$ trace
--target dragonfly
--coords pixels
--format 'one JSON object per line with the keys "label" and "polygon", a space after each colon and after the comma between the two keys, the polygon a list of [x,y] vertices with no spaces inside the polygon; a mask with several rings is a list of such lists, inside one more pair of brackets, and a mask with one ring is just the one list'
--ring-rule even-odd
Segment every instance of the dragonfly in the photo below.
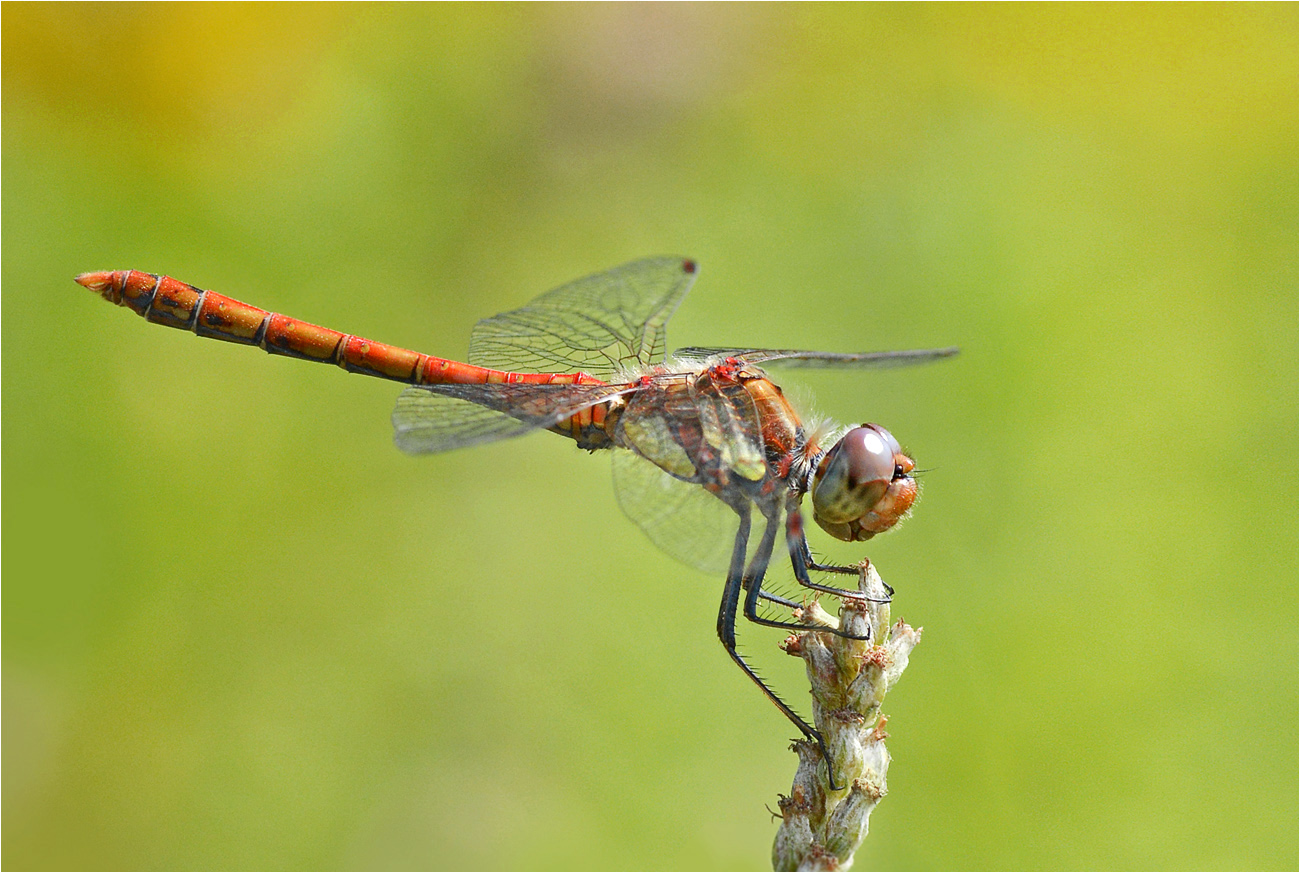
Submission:
{"label": "dragonfly", "polygon": [[829,761],[821,734],[772,690],[737,649],[737,614],[758,625],[802,632],[810,626],[759,612],[767,603],[793,610],[804,605],[762,587],[778,540],[783,539],[797,584],[817,594],[863,599],[864,594],[815,581],[813,574],[859,574],[859,568],[820,563],[813,556],[803,524],[802,503],[808,497],[816,524],[839,541],[865,541],[892,528],[909,513],[918,495],[914,461],[886,429],[872,422],[849,428],[806,423],[760,365],[832,368],[879,368],[927,362],[955,355],[957,348],[861,353],[838,353],[779,349],[688,347],[666,355],[666,325],[700,273],[696,260],[665,255],[639,260],[564,285],[517,309],[481,320],[473,329],[466,362],[435,357],[310,324],[157,274],[131,270],[82,273],[75,282],[153,322],[219,340],[257,346],[271,354],[336,365],[347,371],[405,383],[392,417],[397,447],[411,454],[438,453],[541,431],[560,433],[588,451],[611,450],[619,506],[658,546],[688,565],[725,575],[716,631],[729,657]]}

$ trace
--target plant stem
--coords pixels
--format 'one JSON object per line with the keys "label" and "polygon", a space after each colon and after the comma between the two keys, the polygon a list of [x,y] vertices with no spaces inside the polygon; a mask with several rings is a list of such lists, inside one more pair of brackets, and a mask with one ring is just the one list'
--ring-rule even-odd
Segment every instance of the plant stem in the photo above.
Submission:
{"label": "plant stem", "polygon": [[796,741],[792,747],[800,759],[789,796],[779,797],[782,821],[774,842],[772,860],[775,871],[812,870],[847,870],[852,866],[854,854],[867,835],[870,814],[887,790],[886,775],[890,759],[884,743],[886,718],[880,713],[884,696],[906,668],[910,654],[922,634],[901,621],[890,627],[889,592],[871,563],[862,561],[859,589],[869,600],[843,600],[838,623],[816,603],[796,613],[806,623],[839,628],[851,634],[870,639],[851,639],[814,629],[789,636],[781,645],[787,653],[804,659],[812,690],[814,724],[822,737],[837,790],[831,790],[821,748],[813,740]]}

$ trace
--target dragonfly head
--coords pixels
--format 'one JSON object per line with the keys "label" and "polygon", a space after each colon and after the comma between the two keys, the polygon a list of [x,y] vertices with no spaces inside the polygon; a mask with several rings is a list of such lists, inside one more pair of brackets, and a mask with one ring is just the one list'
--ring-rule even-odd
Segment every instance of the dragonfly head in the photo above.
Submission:
{"label": "dragonfly head", "polygon": [[820,460],[813,479],[811,494],[815,521],[828,533],[843,541],[862,541],[891,528],[908,513],[917,495],[917,483],[911,475],[915,462],[902,451],[896,439],[884,428],[874,424],[864,424],[848,431]]}

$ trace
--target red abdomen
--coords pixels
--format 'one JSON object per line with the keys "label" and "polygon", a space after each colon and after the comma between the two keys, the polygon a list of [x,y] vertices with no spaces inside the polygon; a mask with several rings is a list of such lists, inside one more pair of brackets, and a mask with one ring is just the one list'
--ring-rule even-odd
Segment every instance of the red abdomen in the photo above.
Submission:
{"label": "red abdomen", "polygon": [[478,383],[600,384],[600,380],[583,373],[557,373],[543,374],[507,372],[440,358],[346,334],[259,308],[212,291],[200,289],[170,277],[130,270],[86,273],[77,277],[76,281],[114,303],[133,310],[150,322],[191,331],[198,335],[234,343],[257,346],[269,353],[335,365],[349,371],[410,384]]}

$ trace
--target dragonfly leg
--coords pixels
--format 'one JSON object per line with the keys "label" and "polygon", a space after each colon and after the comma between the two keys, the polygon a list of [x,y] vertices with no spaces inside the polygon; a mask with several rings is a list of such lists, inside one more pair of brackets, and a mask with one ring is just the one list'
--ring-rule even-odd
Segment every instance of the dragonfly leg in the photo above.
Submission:
{"label": "dragonfly leg", "polygon": [[803,603],[773,594],[764,590],[760,590],[758,596],[762,599],[786,608],[793,609],[804,607]]}
{"label": "dragonfly leg", "polygon": [[[732,506],[741,518],[718,616],[717,633],[729,656],[760,689],[767,698],[809,739],[817,743],[827,764],[828,781],[832,790],[841,790],[835,783],[828,750],[820,732],[810,725],[776,694],[738,652],[735,629],[737,608],[745,578],[745,561],[751,524],[749,506]],[[764,557],[761,543],[754,563],[760,563],[765,570],[771,552],[774,533],[773,524],[770,520],[765,536],[768,557]],[[756,582],[746,600],[756,599],[761,586]]]}
{"label": "dragonfly leg", "polygon": [[[813,581],[809,574],[809,570],[850,575],[859,575],[861,571],[858,567],[848,567],[820,564],[813,559],[803,526],[802,516],[797,506],[791,504],[787,509],[787,545],[796,579],[800,585],[812,590],[854,600],[866,600],[877,602],[867,597],[859,591],[824,585]],[[892,588],[886,584],[885,588],[890,596],[894,593]]]}
{"label": "dragonfly leg", "polygon": [[[760,584],[760,590],[758,596],[762,599],[786,608],[794,609],[802,607],[803,603],[762,590]],[[753,578],[748,572],[742,581],[742,589],[748,593],[753,584]]]}
{"label": "dragonfly leg", "polygon": [[[780,518],[775,513],[766,519],[766,524],[763,536],[752,560],[746,572],[746,578],[752,582],[746,587],[747,591],[744,606],[744,616],[750,622],[764,626],[796,631],[819,630],[849,639],[870,639],[846,633],[836,628],[811,626],[804,623],[771,619],[759,615],[757,609],[758,600],[766,594],[761,589],[761,582],[766,572],[774,545]],[[774,595],[767,599],[775,599]]]}

